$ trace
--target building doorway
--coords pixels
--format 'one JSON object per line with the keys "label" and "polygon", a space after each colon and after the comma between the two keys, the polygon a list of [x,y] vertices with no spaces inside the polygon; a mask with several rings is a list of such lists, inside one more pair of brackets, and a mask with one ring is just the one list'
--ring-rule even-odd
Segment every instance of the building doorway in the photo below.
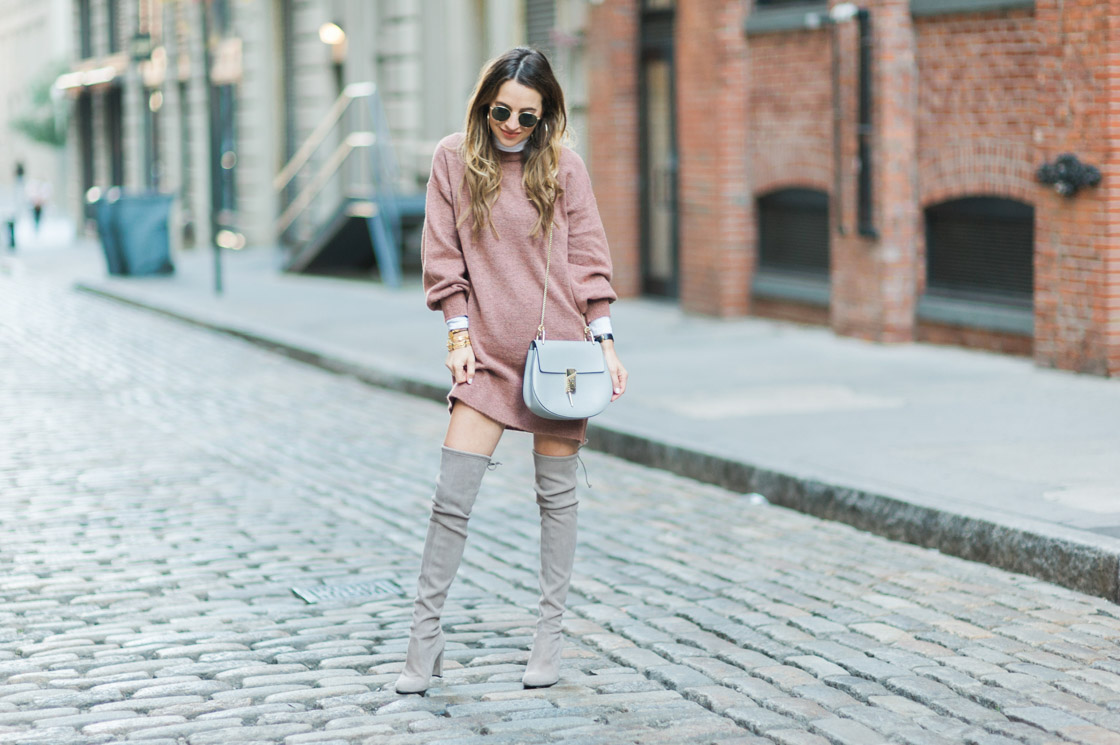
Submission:
{"label": "building doorway", "polygon": [[675,115],[673,34],[674,8],[673,0],[643,0],[641,31],[640,97],[641,251],[642,291],[647,294],[676,298],[678,291],[678,262],[677,156]]}

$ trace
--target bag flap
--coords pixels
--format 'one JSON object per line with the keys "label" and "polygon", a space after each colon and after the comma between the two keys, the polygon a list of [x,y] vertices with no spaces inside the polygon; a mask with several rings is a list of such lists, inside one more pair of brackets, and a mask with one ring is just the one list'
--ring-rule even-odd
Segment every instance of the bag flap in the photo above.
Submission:
{"label": "bag flap", "polygon": [[579,373],[600,373],[605,371],[605,363],[600,344],[596,342],[555,340],[533,340],[532,345],[537,349],[537,365],[540,372],[565,374],[568,368],[573,368]]}

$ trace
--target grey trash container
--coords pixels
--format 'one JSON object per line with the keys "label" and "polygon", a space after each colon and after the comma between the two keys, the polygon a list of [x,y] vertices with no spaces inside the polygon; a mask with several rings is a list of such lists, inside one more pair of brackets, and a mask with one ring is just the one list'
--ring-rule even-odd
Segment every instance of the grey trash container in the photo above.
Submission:
{"label": "grey trash container", "polygon": [[136,276],[173,273],[174,269],[170,255],[169,219],[173,196],[164,194],[150,193],[123,196],[117,201],[113,212],[126,274]]}
{"label": "grey trash container", "polygon": [[105,256],[108,271],[110,275],[120,276],[128,273],[122,252],[119,233],[116,223],[116,205],[119,198],[100,198],[93,203],[100,242]]}

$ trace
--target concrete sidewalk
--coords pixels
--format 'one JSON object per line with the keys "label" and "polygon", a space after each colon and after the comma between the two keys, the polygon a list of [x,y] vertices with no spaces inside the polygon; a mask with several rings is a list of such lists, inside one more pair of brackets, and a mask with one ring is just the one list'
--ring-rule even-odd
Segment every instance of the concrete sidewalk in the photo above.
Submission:
{"label": "concrete sidewalk", "polygon": [[[674,304],[625,299],[612,306],[619,351],[632,376],[630,391],[592,423],[592,447],[747,493],[759,492],[773,503],[844,522],[887,536],[1028,574],[1113,600],[1120,601],[1120,382],[1038,369],[1025,359],[930,345],[885,346],[834,336],[829,330],[758,319],[720,320],[683,314]],[[64,266],[27,256],[23,270],[28,278],[75,279],[80,288],[250,339],[310,362],[406,392],[442,399],[448,387],[441,316],[426,310],[417,280],[396,291],[371,283],[280,274],[274,256],[264,248],[225,256],[225,294],[218,299],[212,291],[212,255],[204,251],[178,255],[176,276],[146,279],[106,277],[95,245],[71,249]]]}

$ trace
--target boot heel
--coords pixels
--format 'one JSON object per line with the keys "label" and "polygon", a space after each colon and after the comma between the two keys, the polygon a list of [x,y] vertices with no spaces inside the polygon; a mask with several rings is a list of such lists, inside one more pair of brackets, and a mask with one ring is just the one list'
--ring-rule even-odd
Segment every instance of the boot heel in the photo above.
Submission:
{"label": "boot heel", "polygon": [[438,677],[442,677],[443,659],[444,650],[441,650],[436,658],[434,663],[432,675]]}

